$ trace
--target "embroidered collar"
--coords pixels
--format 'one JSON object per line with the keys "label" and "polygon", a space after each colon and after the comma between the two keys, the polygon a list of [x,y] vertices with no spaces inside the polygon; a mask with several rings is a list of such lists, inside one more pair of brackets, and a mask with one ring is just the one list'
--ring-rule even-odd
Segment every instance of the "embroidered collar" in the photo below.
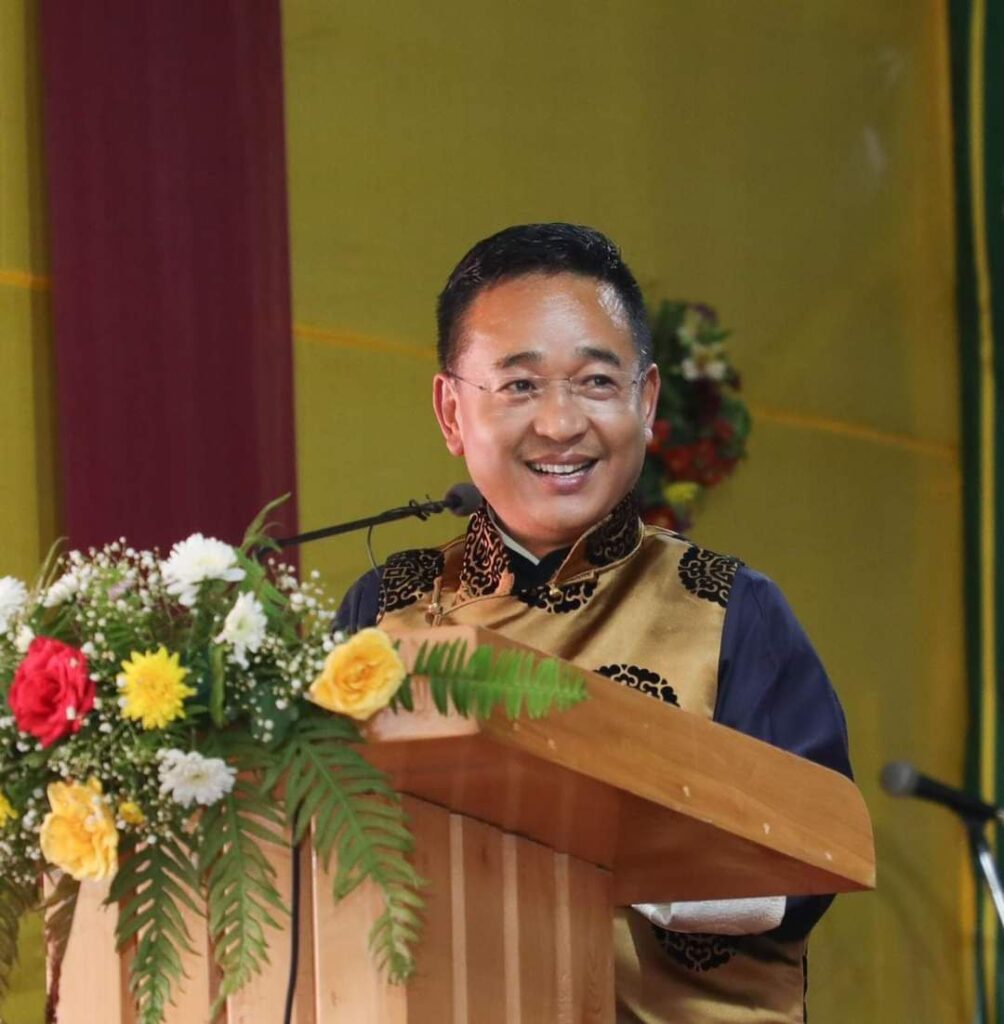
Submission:
{"label": "embroidered collar", "polygon": [[[555,585],[590,574],[624,558],[635,550],[640,542],[643,528],[640,520],[637,499],[632,491],[602,520],[579,538],[558,570],[553,581]],[[487,506],[483,506],[471,517],[464,541],[458,582],[460,591],[467,597],[478,597],[511,592],[513,581],[508,552],[502,534]]]}

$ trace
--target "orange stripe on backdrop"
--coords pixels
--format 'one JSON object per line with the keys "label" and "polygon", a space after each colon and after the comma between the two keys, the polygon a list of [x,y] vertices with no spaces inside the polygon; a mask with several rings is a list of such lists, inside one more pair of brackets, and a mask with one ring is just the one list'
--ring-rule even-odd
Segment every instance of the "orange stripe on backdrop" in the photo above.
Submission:
{"label": "orange stripe on backdrop", "polygon": [[294,338],[325,344],[335,348],[352,349],[401,355],[426,363],[434,363],[436,358],[434,351],[399,341],[380,338],[350,331],[295,322],[293,328]]}
{"label": "orange stripe on backdrop", "polygon": [[[750,409],[755,421],[759,421],[800,428],[894,448],[932,457],[953,460],[959,459],[959,447],[955,443],[932,441],[906,434],[884,431],[860,423],[753,404]],[[428,364],[435,364],[436,356],[434,350],[399,341],[381,338],[357,332],[296,322],[293,327],[294,337],[299,340],[322,343],[335,348],[396,354]]]}
{"label": "orange stripe on backdrop", "polygon": [[959,446],[953,443],[928,440],[910,435],[884,431],[862,424],[835,418],[822,417],[769,407],[750,405],[750,411],[755,424],[757,420],[812,430],[940,458],[955,460],[959,459]]}
{"label": "orange stripe on backdrop", "polygon": [[35,291],[48,291],[51,284],[49,277],[42,275],[37,275],[23,270],[0,269],[0,286]]}

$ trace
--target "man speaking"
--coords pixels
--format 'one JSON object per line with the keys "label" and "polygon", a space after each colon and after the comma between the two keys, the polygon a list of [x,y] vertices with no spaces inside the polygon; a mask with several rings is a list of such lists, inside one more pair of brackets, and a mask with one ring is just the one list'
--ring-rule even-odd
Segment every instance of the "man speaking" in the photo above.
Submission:
{"label": "man speaking", "polygon": [[[448,622],[483,626],[849,775],[845,720],[824,669],[776,585],[737,560],[701,548],[677,534],[641,523],[632,491],[642,466],[660,389],[646,310],[636,281],[612,242],[594,229],[560,223],[512,226],[478,243],[458,263],[438,300],[438,372],[433,381],[434,410],[450,453],[461,456],[487,503],[471,517],[466,534],[440,548],[409,550],[391,556],[378,574],[365,575],[349,592],[338,615],[338,627],[353,630],[380,621],[410,628]],[[783,897],[765,899],[652,904],[620,911],[615,926],[618,1020],[682,1024],[803,1022],[807,936],[831,897]]]}

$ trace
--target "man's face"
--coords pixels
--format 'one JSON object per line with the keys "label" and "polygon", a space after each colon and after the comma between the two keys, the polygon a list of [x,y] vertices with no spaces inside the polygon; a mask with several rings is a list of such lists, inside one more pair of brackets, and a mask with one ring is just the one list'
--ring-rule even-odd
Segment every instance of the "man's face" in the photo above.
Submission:
{"label": "man's face", "polygon": [[[479,293],[465,315],[453,373],[436,375],[433,405],[450,452],[464,457],[472,479],[495,511],[507,533],[538,556],[573,543],[584,532],[604,517],[635,484],[645,455],[646,429],[652,423],[659,383],[656,367],[640,368],[628,321],[612,288],[591,278],[565,273],[550,276],[535,274],[512,279]],[[540,377],[602,382],[605,378],[626,382],[619,399],[595,401],[558,382],[546,386],[532,399],[522,399]]]}

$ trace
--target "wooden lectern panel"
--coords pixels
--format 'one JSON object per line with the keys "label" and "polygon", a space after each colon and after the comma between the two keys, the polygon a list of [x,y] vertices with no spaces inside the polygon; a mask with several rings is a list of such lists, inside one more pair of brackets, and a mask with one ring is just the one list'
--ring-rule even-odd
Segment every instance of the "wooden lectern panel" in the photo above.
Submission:
{"label": "wooden lectern panel", "polygon": [[[315,902],[314,938],[318,952],[317,1024],[353,1024],[360,1021],[405,1024],[609,1024],[614,1013],[610,872],[412,798],[405,800],[419,852],[415,864],[428,880],[426,922],[413,980],[405,987],[391,986],[366,968],[366,935],[381,906],[373,887],[364,885],[337,907],[321,897]],[[320,892],[330,884],[330,877],[319,869],[316,883]]]}

